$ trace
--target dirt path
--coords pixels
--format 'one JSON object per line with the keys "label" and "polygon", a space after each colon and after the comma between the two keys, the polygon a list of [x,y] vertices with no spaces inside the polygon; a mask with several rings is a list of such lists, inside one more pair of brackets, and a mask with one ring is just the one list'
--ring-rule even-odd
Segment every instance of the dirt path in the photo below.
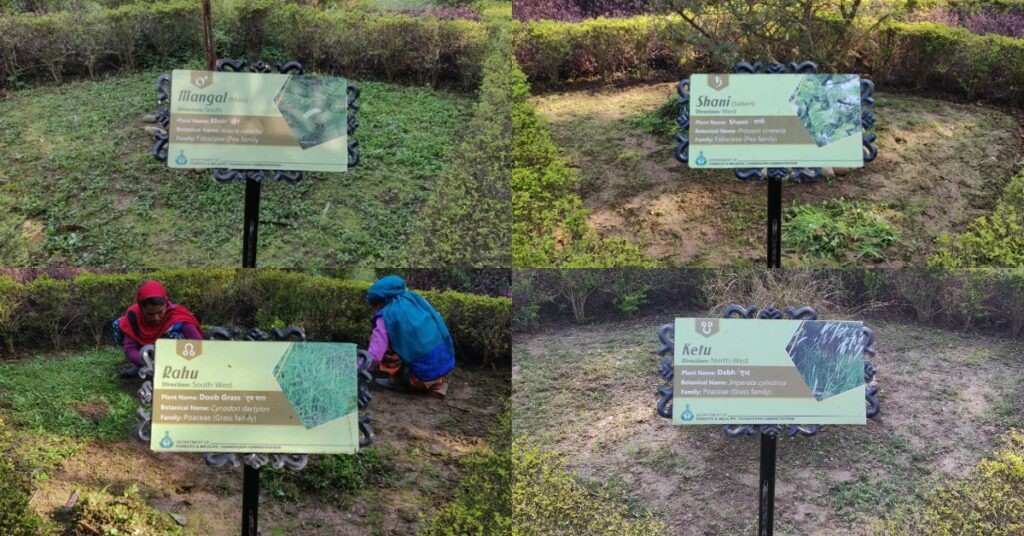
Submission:
{"label": "dirt path", "polygon": [[[460,478],[459,459],[484,441],[502,407],[500,400],[508,395],[508,374],[485,369],[455,370],[447,401],[377,390],[370,408],[377,436],[374,447],[389,466],[388,473],[357,494],[332,502],[311,494],[294,503],[265,494],[260,499],[260,532],[269,535],[412,535],[421,521],[449,500]],[[113,442],[92,442],[66,462],[49,479],[39,483],[32,500],[33,507],[44,516],[55,516],[74,490],[108,488],[116,494],[134,483],[149,503],[158,510],[185,515],[190,533],[206,536],[236,534],[239,524],[241,493],[241,469],[211,469],[195,454],[154,455],[145,444],[132,440]]]}
{"label": "dirt path", "polygon": [[[729,439],[716,426],[684,430],[655,415],[655,390],[662,384],[656,372],[656,326],[671,321],[669,317],[571,328],[514,339],[513,400],[515,431],[565,455],[569,466],[584,479],[618,484],[640,507],[651,510],[680,535],[751,534],[755,533],[758,444],[756,438]],[[994,438],[1009,425],[1024,423],[1018,402],[1024,394],[1024,365],[1019,358],[1024,349],[1021,342],[974,336],[900,324],[869,321],[876,330],[883,413],[865,426],[833,426],[810,438],[782,438],[779,443],[776,524],[778,534],[872,534],[870,524],[898,506],[916,501],[938,482],[963,475],[992,448]]]}
{"label": "dirt path", "polygon": [[[673,135],[651,135],[637,120],[644,114],[655,110],[675,94],[675,84],[657,84],[620,89],[570,92],[536,97],[533,101],[552,126],[555,139],[583,176],[582,194],[591,213],[590,224],[604,235],[621,236],[640,244],[650,256],[674,264],[725,265],[762,258],[765,193],[763,185],[741,183],[729,171],[690,170],[673,159]],[[1012,116],[984,106],[957,104],[938,100],[879,93],[877,99],[879,157],[874,163],[826,182],[784,187],[784,206],[841,198],[865,201],[877,206],[901,231],[902,239],[887,251],[890,266],[925,258],[933,249],[936,236],[961,229],[969,220],[992,209],[998,191],[1010,178],[1024,155],[1020,123]],[[825,261],[806,259],[819,265]]]}

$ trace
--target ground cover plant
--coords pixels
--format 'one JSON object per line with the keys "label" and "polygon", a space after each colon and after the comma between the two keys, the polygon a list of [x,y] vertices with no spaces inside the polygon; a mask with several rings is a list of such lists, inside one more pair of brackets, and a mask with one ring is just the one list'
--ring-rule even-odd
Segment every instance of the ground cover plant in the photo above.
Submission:
{"label": "ground cover plant", "polygon": [[[901,94],[879,93],[877,99],[878,160],[859,170],[835,170],[817,184],[788,184],[784,189],[784,265],[839,265],[850,262],[896,266],[924,263],[929,256],[940,266],[1018,266],[1021,249],[1010,235],[1018,223],[1018,176],[1024,152],[1019,136],[1020,121],[1011,110]],[[764,185],[738,182],[729,171],[694,171],[674,160],[675,83],[538,94],[530,100],[550,127],[552,138],[569,166],[580,174],[575,188],[587,210],[587,226],[600,236],[626,239],[641,247],[648,258],[670,265],[728,265],[763,262]]]}
{"label": "ground cover plant", "polygon": [[[998,508],[992,498],[1019,490],[1019,447],[999,450],[1006,429],[1024,424],[1020,362],[1021,341],[924,326],[912,322],[865,319],[875,331],[882,406],[881,415],[864,426],[829,426],[813,438],[780,439],[775,524],[779,534],[804,534],[811,529],[830,534],[879,534],[878,525],[891,523],[893,535],[910,525],[918,534],[986,534],[986,527],[1015,527],[1024,520],[1019,508]],[[647,534],[747,534],[756,528],[757,440],[728,438],[718,427],[679,428],[654,414],[655,392],[658,382],[656,328],[677,316],[705,316],[708,310],[673,309],[660,315],[574,326],[555,321],[514,339],[513,380],[514,434],[543,451],[560,457],[577,485],[615,488],[619,503],[637,512],[647,512],[666,528]],[[825,318],[858,319],[858,315],[836,311]],[[990,455],[996,463],[982,462],[973,477],[971,468]]]}

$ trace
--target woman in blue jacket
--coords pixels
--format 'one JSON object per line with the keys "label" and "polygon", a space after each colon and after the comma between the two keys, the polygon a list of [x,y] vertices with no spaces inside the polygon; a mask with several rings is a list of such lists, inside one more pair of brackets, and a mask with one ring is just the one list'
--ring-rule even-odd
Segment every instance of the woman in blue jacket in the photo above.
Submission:
{"label": "woman in blue jacket", "polygon": [[407,289],[404,280],[396,275],[389,275],[375,282],[367,292],[366,299],[374,310],[372,322],[373,326],[368,351],[372,357],[374,367],[386,376],[383,380],[385,386],[428,393],[443,398],[446,394],[448,376],[455,366],[453,343],[448,329],[439,313],[421,296]]}

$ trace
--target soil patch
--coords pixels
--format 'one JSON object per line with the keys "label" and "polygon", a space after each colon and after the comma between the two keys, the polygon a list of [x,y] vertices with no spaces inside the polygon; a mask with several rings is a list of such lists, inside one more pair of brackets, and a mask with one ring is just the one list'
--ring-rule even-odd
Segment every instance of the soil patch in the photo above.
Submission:
{"label": "soil patch", "polygon": [[[532,99],[539,111],[550,123],[556,141],[583,176],[581,193],[592,212],[589,223],[603,235],[619,236],[640,244],[651,257],[673,264],[729,266],[741,261],[763,261],[764,185],[739,182],[729,171],[691,170],[673,159],[673,136],[649,134],[637,119],[665,104],[675,93],[675,84],[657,84],[618,89],[550,94]],[[842,198],[862,201],[885,208],[900,231],[902,239],[886,251],[888,265],[897,266],[924,258],[934,249],[937,236],[961,230],[971,219],[991,211],[999,192],[1016,171],[1023,154],[1020,122],[1013,116],[993,108],[911,96],[877,93],[878,158],[867,166],[814,184],[788,184],[784,189],[784,206]],[[783,251],[791,260],[820,265],[827,261],[795,257],[794,251]]]}
{"label": "soil patch", "polygon": [[[296,503],[263,494],[260,507],[260,527],[263,534],[346,535],[406,535],[415,533],[421,522],[449,501],[461,477],[460,458],[485,442],[508,395],[508,371],[457,369],[453,374],[448,398],[443,400],[376,390],[370,408],[376,434],[374,446],[391,468],[385,476],[354,495],[328,501],[314,494],[303,497]],[[206,466],[197,454],[155,454],[137,440],[88,443],[46,479],[38,482],[31,504],[39,513],[60,521],[65,503],[76,490],[107,488],[115,494],[134,484],[149,504],[160,511],[183,515],[189,534],[226,535],[238,533],[241,495],[241,469],[216,469]],[[100,404],[82,403],[75,408],[85,416],[101,410]]]}
{"label": "soil patch", "polygon": [[[672,320],[668,317],[569,328],[514,338],[513,408],[515,432],[565,455],[568,466],[584,479],[618,483],[643,508],[653,511],[679,535],[754,534],[756,521],[756,489],[759,447],[756,438],[727,438],[718,427],[681,428],[655,415],[655,391],[662,383],[657,373],[657,327]],[[814,437],[782,438],[779,445],[776,522],[778,534],[872,534],[870,524],[902,505],[912,504],[938,484],[963,475],[993,448],[994,438],[1024,417],[1004,411],[1001,401],[1020,399],[1024,365],[1016,358],[1024,348],[1020,342],[970,335],[911,325],[870,320],[868,324],[876,330],[882,413],[865,426],[831,426]]]}

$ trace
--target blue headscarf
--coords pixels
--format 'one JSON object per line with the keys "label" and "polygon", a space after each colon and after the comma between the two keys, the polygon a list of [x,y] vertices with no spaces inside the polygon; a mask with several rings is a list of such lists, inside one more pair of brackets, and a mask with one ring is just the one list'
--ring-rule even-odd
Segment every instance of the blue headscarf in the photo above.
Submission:
{"label": "blue headscarf", "polygon": [[384,307],[375,315],[383,318],[391,348],[421,381],[431,381],[447,374],[454,368],[454,350],[451,336],[440,314],[424,299],[416,293],[408,290],[403,279],[395,274],[380,279],[369,288],[365,297],[369,303],[383,303]]}

